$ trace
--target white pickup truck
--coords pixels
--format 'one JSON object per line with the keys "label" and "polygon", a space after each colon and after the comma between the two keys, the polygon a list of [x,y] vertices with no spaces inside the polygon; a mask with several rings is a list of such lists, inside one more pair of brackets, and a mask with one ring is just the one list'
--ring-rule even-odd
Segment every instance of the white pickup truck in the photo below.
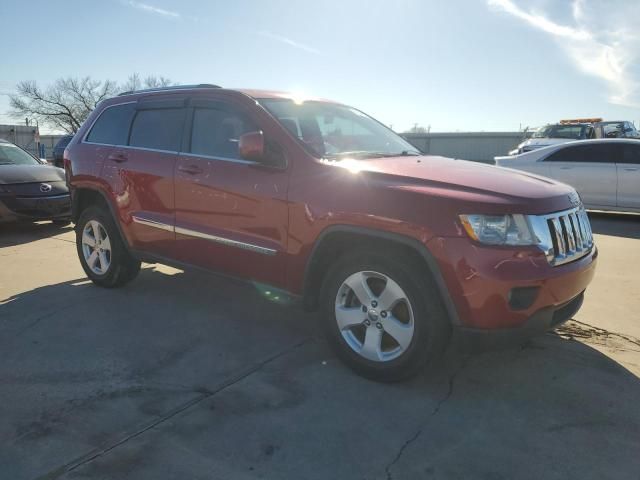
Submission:
{"label": "white pickup truck", "polygon": [[632,123],[628,121],[604,121],[600,118],[588,118],[582,119],[561,120],[558,124],[550,124],[540,128],[528,139],[519,144],[516,148],[510,151],[508,155],[515,155],[551,145],[561,144],[572,141],[599,138],[639,138],[640,134]]}

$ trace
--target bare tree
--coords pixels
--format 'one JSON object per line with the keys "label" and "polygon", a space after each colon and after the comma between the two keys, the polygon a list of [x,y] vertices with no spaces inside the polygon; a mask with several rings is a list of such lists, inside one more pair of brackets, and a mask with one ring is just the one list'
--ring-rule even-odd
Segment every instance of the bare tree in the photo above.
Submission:
{"label": "bare tree", "polygon": [[122,86],[122,91],[134,91],[146,88],[156,88],[169,86],[175,84],[169,79],[162,76],[148,76],[142,79],[138,73],[133,73]]}
{"label": "bare tree", "polygon": [[416,123],[414,123],[413,127],[412,127],[407,131],[404,133],[427,133],[429,132],[430,128],[426,128]]}
{"label": "bare tree", "polygon": [[79,129],[82,123],[100,101],[114,95],[118,89],[116,83],[108,80],[104,82],[93,80],[88,76],[80,79],[70,78],[59,79],[46,89],[42,89],[33,81],[25,81],[18,83],[16,87],[17,93],[10,95],[10,104],[13,110],[10,114],[18,118],[26,116],[35,118],[40,122],[65,131],[72,134]]}
{"label": "bare tree", "polygon": [[9,94],[11,110],[10,115],[16,118],[28,117],[37,119],[39,123],[46,124],[58,130],[62,130],[69,133],[75,133],[99,102],[116,94],[120,91],[127,91],[138,90],[142,88],[153,88],[171,85],[172,81],[165,77],[147,76],[143,81],[138,74],[134,72],[123,85],[119,86],[116,82],[109,80],[102,81],[94,80],[89,77],[79,78],[61,78],[45,89],[40,88],[35,81],[24,81],[17,84],[15,94]]}

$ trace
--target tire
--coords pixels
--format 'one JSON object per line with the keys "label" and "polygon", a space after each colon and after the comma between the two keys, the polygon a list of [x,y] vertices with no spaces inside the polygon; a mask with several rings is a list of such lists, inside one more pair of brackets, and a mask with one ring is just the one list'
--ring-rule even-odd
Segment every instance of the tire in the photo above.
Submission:
{"label": "tire", "polygon": [[[78,255],[82,266],[89,279],[101,287],[112,288],[123,286],[137,276],[141,263],[129,254],[112,217],[105,209],[98,206],[90,206],[82,212],[76,225],[76,243]],[[98,242],[96,242],[96,233],[98,237]]]}
{"label": "tire", "polygon": [[[357,373],[371,380],[386,382],[400,381],[416,375],[431,361],[441,356],[446,348],[450,337],[450,323],[435,285],[425,273],[412,265],[411,261],[402,257],[391,259],[375,252],[346,253],[332,265],[324,279],[321,295],[323,313],[322,322],[327,338],[341,359]],[[369,293],[357,286],[362,284],[363,279],[367,285]],[[363,305],[359,296],[365,297],[370,305]],[[387,311],[385,306],[394,305],[394,297],[396,304]]]}

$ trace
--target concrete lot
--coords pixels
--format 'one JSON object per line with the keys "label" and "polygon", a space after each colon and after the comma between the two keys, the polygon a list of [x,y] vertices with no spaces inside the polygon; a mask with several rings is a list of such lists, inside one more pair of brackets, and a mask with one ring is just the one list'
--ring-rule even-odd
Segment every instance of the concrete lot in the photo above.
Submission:
{"label": "concrete lot", "polygon": [[137,280],[121,290],[101,290],[87,281],[77,260],[72,230],[43,223],[29,226],[0,227],[0,479],[216,479],[400,479],[404,478],[563,479],[639,478],[640,466],[640,216],[598,216],[592,219],[600,252],[599,272],[577,317],[559,332],[536,339],[523,348],[469,356],[453,352],[419,379],[399,385],[380,385],[355,376],[338,362],[317,332],[314,316],[268,300],[255,288],[206,275],[147,264]]}

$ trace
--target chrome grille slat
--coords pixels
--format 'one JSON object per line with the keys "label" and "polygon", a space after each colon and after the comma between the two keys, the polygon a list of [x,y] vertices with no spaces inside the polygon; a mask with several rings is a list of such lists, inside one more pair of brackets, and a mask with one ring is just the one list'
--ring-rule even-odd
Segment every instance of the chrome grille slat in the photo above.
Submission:
{"label": "chrome grille slat", "polygon": [[589,245],[589,239],[587,233],[585,222],[585,219],[582,213],[583,212],[577,212],[577,217],[579,221],[581,233],[585,245]]}
{"label": "chrome grille slat", "polygon": [[593,238],[592,231],[589,220],[588,219],[586,211],[583,211],[583,215],[585,219],[585,223],[588,233],[589,241],[592,245],[593,242]]}
{"label": "chrome grille slat", "polygon": [[553,232],[551,232],[555,235],[556,243],[555,247],[556,249],[556,257],[560,256],[564,257],[566,253],[566,244],[564,236],[562,231],[562,227],[559,218],[552,218],[551,220],[553,227]]}
{"label": "chrome grille slat", "polygon": [[576,250],[575,240],[571,225],[570,226],[568,214],[561,217],[561,221],[563,226],[563,231],[565,235],[567,242],[567,255],[573,254]]}
{"label": "chrome grille slat", "polygon": [[561,265],[578,259],[588,254],[593,249],[593,236],[586,210],[581,206],[572,209],[547,215],[535,216],[531,221],[537,237],[549,263],[554,266]]}
{"label": "chrome grille slat", "polygon": [[582,236],[578,222],[578,218],[575,212],[569,215],[569,216],[574,232],[575,232],[576,248],[579,252],[583,249],[583,245]]}

